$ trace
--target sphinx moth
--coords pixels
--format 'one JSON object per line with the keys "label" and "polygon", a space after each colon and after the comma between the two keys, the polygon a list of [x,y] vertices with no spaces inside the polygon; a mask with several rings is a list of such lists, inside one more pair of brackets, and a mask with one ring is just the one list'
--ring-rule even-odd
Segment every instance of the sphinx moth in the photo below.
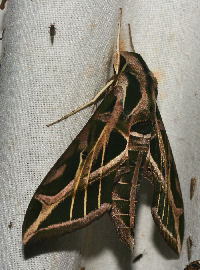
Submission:
{"label": "sphinx moth", "polygon": [[186,266],[187,267],[183,269],[186,270],[200,270],[200,260],[197,260],[190,263],[190,264]]}
{"label": "sphinx moth", "polygon": [[156,103],[157,91],[157,81],[140,54],[135,53],[133,45],[132,52],[120,51],[119,47],[121,16],[120,17],[117,44],[117,51],[114,57],[114,76],[93,100],[54,123],[58,122],[102,99],[102,101],[86,125],[49,172],[36,191],[28,207],[23,224],[23,244],[27,244],[48,237],[58,236],[86,226],[108,212],[117,230],[120,240],[133,250],[134,244],[134,233],[136,206],[140,181],[146,178],[153,184],[152,216],[165,240],[176,253],[180,255],[183,237],[184,224],[182,196],[175,164],[165,129]]}

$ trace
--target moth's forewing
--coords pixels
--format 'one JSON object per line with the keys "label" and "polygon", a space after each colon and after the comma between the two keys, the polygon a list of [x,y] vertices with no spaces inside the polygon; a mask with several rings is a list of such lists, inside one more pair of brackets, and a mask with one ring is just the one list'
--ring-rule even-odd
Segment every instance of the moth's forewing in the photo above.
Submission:
{"label": "moth's forewing", "polygon": [[80,133],[52,168],[38,188],[31,201],[26,213],[23,226],[23,240],[24,244],[32,240],[36,240],[41,238],[65,233],[81,227],[85,226],[97,218],[110,209],[111,205],[112,185],[117,166],[120,164],[121,160],[127,153],[126,147],[127,143],[123,136],[114,129],[123,109],[122,104],[123,94],[119,86],[112,87],[92,117]]}
{"label": "moth's forewing", "polygon": [[194,261],[190,263],[190,264],[186,266],[187,267],[183,269],[186,270],[200,270],[200,260],[196,260],[198,261]]}
{"label": "moth's forewing", "polygon": [[154,124],[154,130],[152,135],[152,139],[150,143],[150,166],[152,170],[153,184],[153,189],[152,214],[155,222],[158,226],[162,235],[170,246],[179,254],[180,254],[184,233],[184,213],[182,196],[177,172],[176,167],[164,125],[162,121],[160,113],[157,106],[156,110],[156,114]]}

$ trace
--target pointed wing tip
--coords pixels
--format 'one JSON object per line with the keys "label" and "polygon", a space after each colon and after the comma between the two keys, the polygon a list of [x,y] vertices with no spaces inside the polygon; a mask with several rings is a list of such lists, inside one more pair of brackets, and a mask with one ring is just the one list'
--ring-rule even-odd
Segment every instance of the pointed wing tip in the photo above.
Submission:
{"label": "pointed wing tip", "polygon": [[31,240],[33,236],[31,236],[31,237],[26,235],[26,233],[22,233],[22,242],[24,246],[25,246],[32,242]]}

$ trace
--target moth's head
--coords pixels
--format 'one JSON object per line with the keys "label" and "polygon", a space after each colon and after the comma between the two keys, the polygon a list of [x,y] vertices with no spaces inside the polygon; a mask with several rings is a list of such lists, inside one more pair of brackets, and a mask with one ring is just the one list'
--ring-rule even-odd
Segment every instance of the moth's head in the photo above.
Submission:
{"label": "moth's head", "polygon": [[150,71],[147,65],[143,59],[140,54],[133,52],[121,51],[120,54],[120,65],[119,70],[121,70],[123,69],[125,65],[129,67],[133,72],[137,74],[138,73],[149,73]]}

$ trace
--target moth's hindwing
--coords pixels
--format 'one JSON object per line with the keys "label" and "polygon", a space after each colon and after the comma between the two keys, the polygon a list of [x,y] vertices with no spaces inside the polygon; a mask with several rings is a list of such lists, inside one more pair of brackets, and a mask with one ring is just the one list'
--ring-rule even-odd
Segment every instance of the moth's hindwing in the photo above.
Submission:
{"label": "moth's hindwing", "polygon": [[112,198],[112,191],[113,181],[116,169],[123,160],[127,152],[127,142],[123,135],[115,129],[116,124],[121,114],[123,109],[122,105],[123,93],[117,85],[115,88],[111,88],[109,92],[92,117],[80,133],[50,171],[45,178],[37,190],[32,199],[26,213],[23,226],[23,240],[24,244],[33,240],[48,236],[52,236],[65,233],[81,227],[85,226],[103,214],[111,208]]}
{"label": "moth's hindwing", "polygon": [[152,214],[155,222],[158,226],[162,235],[171,247],[180,255],[184,232],[184,225],[183,204],[181,191],[177,172],[176,167],[164,125],[161,118],[158,108],[156,108],[156,113],[154,123],[154,129],[151,140],[150,145],[150,155],[149,157],[150,171],[152,171],[153,194],[152,209]]}

